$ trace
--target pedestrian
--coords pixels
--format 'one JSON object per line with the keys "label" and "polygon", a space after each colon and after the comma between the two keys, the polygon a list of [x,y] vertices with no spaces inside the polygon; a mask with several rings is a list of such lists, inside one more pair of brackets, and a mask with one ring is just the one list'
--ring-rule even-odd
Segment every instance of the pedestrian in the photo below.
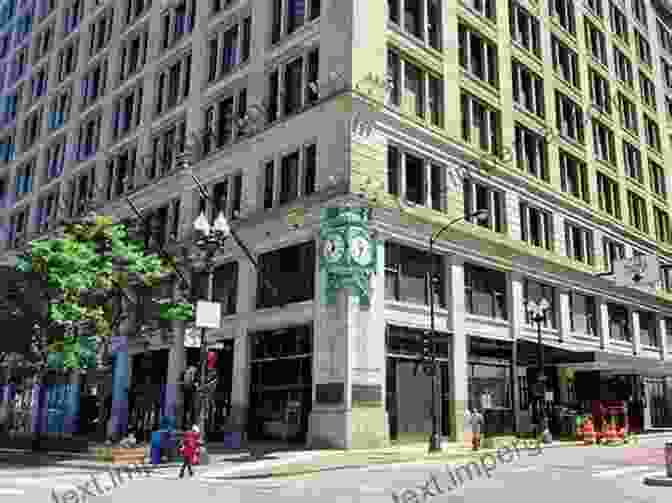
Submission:
{"label": "pedestrian", "polygon": [[478,450],[480,447],[481,434],[482,426],[484,422],[484,417],[476,406],[473,411],[471,417],[472,439],[472,447],[474,451]]}
{"label": "pedestrian", "polygon": [[180,449],[180,453],[183,458],[183,463],[180,472],[179,477],[183,479],[185,468],[188,468],[190,476],[193,476],[193,472],[192,465],[197,463],[199,450],[201,443],[199,426],[194,425],[191,432],[185,432]]}
{"label": "pedestrian", "polygon": [[473,437],[472,431],[471,420],[472,412],[467,407],[464,414],[464,433],[465,447],[472,445]]}

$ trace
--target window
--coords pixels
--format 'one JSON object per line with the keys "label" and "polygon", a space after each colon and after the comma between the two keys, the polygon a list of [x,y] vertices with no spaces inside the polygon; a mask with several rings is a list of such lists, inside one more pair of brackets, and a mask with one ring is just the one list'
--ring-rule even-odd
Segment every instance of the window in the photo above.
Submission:
{"label": "window", "polygon": [[572,35],[576,35],[576,30],[575,9],[573,0],[550,0],[550,9],[549,15],[561,26]]}
{"label": "window", "polygon": [[600,112],[607,115],[611,115],[611,97],[609,84],[608,80],[596,71],[589,67],[590,93],[591,102]]}
{"label": "window", "polygon": [[72,103],[72,88],[70,85],[57,95],[50,104],[50,108],[48,120],[48,126],[49,130],[54,130],[60,128],[69,120]]}
{"label": "window", "polygon": [[95,102],[105,94],[107,86],[108,66],[108,60],[106,59],[99,63],[91,70],[85,74],[81,82],[81,90],[82,102],[81,109],[83,110],[94,104]]}
{"label": "window", "polygon": [[469,264],[464,264],[464,271],[465,297],[465,306],[468,313],[474,315],[507,320],[507,315],[506,296],[507,280],[506,273]]}
{"label": "window", "polygon": [[614,61],[616,73],[618,79],[632,89],[634,89],[634,81],[632,64],[627,56],[620,50],[614,46]]}
{"label": "window", "polygon": [[[546,299],[550,305],[545,314],[545,318],[541,323],[544,328],[549,328],[554,329],[556,326],[556,313],[555,288],[529,279],[525,279],[523,291],[524,303],[525,307],[529,301],[538,302],[542,299]],[[529,325],[533,323],[529,312],[525,308],[525,322]]]}
{"label": "window", "polygon": [[311,50],[306,54],[284,64],[270,73],[268,82],[269,86],[269,105],[267,109],[269,122],[273,122],[281,117],[298,113],[304,106],[314,103],[318,96],[310,89],[310,85],[317,83],[319,64],[319,48]]}
{"label": "window", "polygon": [[612,1],[610,4],[611,18],[610,16],[611,24],[611,29],[625,44],[629,44],[628,37],[628,31],[627,18],[618,6]]}
{"label": "window", "polygon": [[203,138],[203,154],[206,156],[224,147],[243,134],[243,130],[239,127],[237,119],[244,117],[247,106],[247,90],[244,88],[232,95],[225,98],[221,98],[216,102],[208,106],[205,111],[205,118],[206,132]]}
{"label": "window", "polygon": [[[33,64],[37,63],[40,60],[53,49],[55,36],[54,34],[55,30],[55,23],[51,23],[35,36],[35,39],[33,43],[34,50],[33,55]],[[3,57],[0,51],[0,57]]]}
{"label": "window", "polygon": [[634,15],[635,13],[635,19],[645,27],[647,26],[647,22],[646,7],[644,0],[632,0]]}
{"label": "window", "polygon": [[89,25],[89,57],[92,57],[105,48],[111,39],[114,16],[114,12],[113,8],[108,8],[101,16]]}
{"label": "window", "polygon": [[460,24],[458,28],[459,52],[459,56],[460,66],[471,75],[487,83],[496,88],[499,88],[498,75],[498,60],[496,44],[487,39],[477,31],[464,24]]}
{"label": "window", "polygon": [[[396,24],[406,32],[428,44],[434,49],[441,50],[440,40],[441,36],[440,28],[441,26],[441,6],[439,0],[388,0],[388,12],[390,21]],[[423,27],[423,13],[426,13],[427,27]]]}
{"label": "window", "polygon": [[8,241],[10,247],[18,247],[23,245],[26,240],[28,231],[29,207],[24,207],[23,209],[11,215],[9,220],[10,222],[9,237]]}
{"label": "window", "polygon": [[273,0],[272,25],[272,34],[271,43],[274,44],[280,41],[282,37],[293,33],[300,28],[306,23],[315,20],[320,16],[321,6],[321,0]]}
{"label": "window", "polygon": [[33,191],[33,183],[36,172],[36,158],[33,158],[17,168],[16,174],[15,193],[15,200],[18,201]]}
{"label": "window", "polygon": [[227,30],[216,34],[208,40],[208,59],[209,63],[208,74],[208,81],[213,82],[218,80],[234,71],[241,64],[247,62],[250,52],[250,36],[249,29],[250,17],[244,21],[242,28],[239,24],[234,25]]}
{"label": "window", "polygon": [[545,138],[516,122],[515,127],[515,139],[516,165],[518,169],[535,177],[547,182],[549,181],[548,162],[547,146]]}
{"label": "window", "polygon": [[613,271],[615,261],[625,259],[625,247],[624,245],[604,236],[603,238],[603,255],[605,266],[606,271]]}
{"label": "window", "polygon": [[650,46],[648,42],[639,31],[635,30],[635,38],[638,54],[639,62],[650,67],[652,66],[652,55]]}
{"label": "window", "polygon": [[585,139],[583,113],[579,105],[568,97],[556,90],[556,105],[557,127],[561,136],[582,144],[584,144]]}
{"label": "window", "polygon": [[592,231],[577,225],[569,222],[565,222],[565,227],[566,253],[568,258],[590,265],[594,265],[593,235]]}
{"label": "window", "polygon": [[[224,316],[235,314],[237,307],[238,267],[238,262],[230,262],[215,267],[213,279],[213,300],[221,304],[221,315]],[[208,274],[200,271],[194,274],[193,279],[196,298],[206,298]]]}
{"label": "window", "polygon": [[25,118],[23,145],[21,150],[26,151],[33,146],[41,135],[42,124],[43,120],[43,112],[44,108],[40,107]]}
{"label": "window", "polygon": [[[506,231],[505,220],[504,193],[500,191],[496,190],[470,179],[464,179],[464,208],[465,218],[473,223],[482,227],[487,228],[495,232],[502,233]],[[488,219],[483,221],[476,221],[472,216],[476,211],[484,209],[488,211]]]}
{"label": "window", "polygon": [[105,196],[108,201],[114,200],[128,192],[133,190],[135,179],[135,170],[137,155],[137,145],[124,146],[123,150],[114,153],[112,158],[107,161],[106,166],[106,175]]}
{"label": "window", "polygon": [[78,149],[77,160],[82,161],[87,159],[95,154],[100,146],[101,136],[101,131],[102,115],[98,113],[84,120],[79,130],[79,140],[77,145]]}
{"label": "window", "polygon": [[648,233],[648,225],[646,203],[644,199],[633,192],[628,191],[628,198],[629,220],[630,225],[644,233]]}
{"label": "window", "polygon": [[593,141],[594,157],[615,167],[616,163],[615,140],[613,132],[598,120],[594,119],[592,120],[593,136]]}
{"label": "window", "polygon": [[443,286],[444,282],[441,256],[435,254],[431,259],[426,251],[408,247],[394,243],[385,242],[385,278],[386,298],[392,300],[429,305],[427,278],[428,274],[437,274],[433,282],[435,302],[441,306],[445,306],[445,301],[443,293]]}
{"label": "window", "polygon": [[387,171],[388,192],[410,203],[428,207],[438,211],[445,211],[446,206],[445,202],[446,194],[447,175],[446,168],[416,155],[402,150],[395,146],[388,146]]}
{"label": "window", "polygon": [[149,11],[152,4],[152,0],[127,0],[126,5],[126,9],[124,17],[124,26],[128,26],[135,22],[139,18]]}
{"label": "window", "polygon": [[11,61],[11,66],[10,79],[9,81],[10,85],[17,81],[24,76],[28,68],[28,48],[23,48],[16,51]]}
{"label": "window", "polygon": [[[39,23],[46,18],[50,14],[55,10],[56,6],[56,0],[44,0],[37,3],[35,11],[35,14]],[[0,14],[0,18],[2,17]],[[2,24],[1,20],[0,24]]]}
{"label": "window", "polygon": [[626,176],[640,183],[643,183],[643,176],[641,154],[639,150],[629,143],[624,141],[623,144],[623,152]]}
{"label": "window", "polygon": [[582,335],[597,336],[596,311],[596,303],[594,297],[572,292],[569,297],[570,301],[570,325],[571,331]]}
{"label": "window", "polygon": [[153,180],[157,177],[162,177],[173,171],[175,156],[183,151],[186,140],[186,122],[183,120],[179,120],[157,133],[153,133],[151,143],[151,162],[148,168],[146,175],[149,180]]}
{"label": "window", "polygon": [[65,161],[65,149],[66,141],[65,137],[61,137],[59,140],[52,144],[47,148],[46,163],[46,175],[45,179],[47,182],[62,175],[63,173]]}
{"label": "window", "polygon": [[672,34],[665,25],[659,18],[657,21],[657,27],[659,38],[660,44],[663,50],[672,56]]}
{"label": "window", "polygon": [[461,97],[462,131],[462,136],[464,140],[475,145],[482,150],[495,155],[499,154],[501,140],[501,128],[499,111],[495,110],[477,98],[463,91]]}
{"label": "window", "polygon": [[74,32],[79,25],[84,13],[84,0],[73,0],[64,10],[64,31],[66,35]]}
{"label": "window", "polygon": [[0,138],[0,163],[4,165],[8,164],[16,159],[16,147],[14,134],[11,134]]}
{"label": "window", "polygon": [[22,97],[22,85],[19,85],[16,89],[16,91],[6,96],[0,96],[0,111],[0,123],[4,125],[15,121],[17,117]]}
{"label": "window", "polygon": [[590,193],[588,181],[587,168],[586,163],[560,149],[559,155],[560,159],[561,181],[561,185],[562,191],[570,194],[588,203],[590,202]]}
{"label": "window", "polygon": [[533,246],[553,251],[553,238],[552,215],[548,212],[532,206],[527,203],[520,203],[521,234],[521,240]]}
{"label": "window", "polygon": [[655,231],[656,237],[658,241],[665,243],[671,243],[672,239],[669,216],[667,212],[659,208],[654,206],[653,211]]}
{"label": "window", "polygon": [[586,4],[594,14],[598,17],[603,17],[603,11],[602,0],[587,0]]}
{"label": "window", "polygon": [[510,14],[511,36],[512,40],[518,43],[537,57],[541,59],[540,26],[539,20],[530,13],[522,6],[516,2],[512,1],[509,8]]}
{"label": "window", "polygon": [[592,22],[586,20],[585,23],[586,39],[586,43],[591,54],[594,60],[605,66],[608,66],[607,59],[606,38],[604,33],[594,26]]}
{"label": "window", "polygon": [[209,205],[202,199],[200,199],[199,206],[199,213],[204,213],[209,217],[210,221],[214,220],[221,211],[229,221],[234,220],[240,217],[242,202],[242,187],[243,175],[240,173],[236,173],[225,176],[207,190],[215,204]]}
{"label": "window", "polygon": [[62,82],[76,70],[78,56],[77,52],[78,46],[78,41],[74,41],[69,44],[58,53],[58,62],[57,66],[58,72],[58,82]]}
{"label": "window", "polygon": [[666,197],[666,190],[665,173],[663,169],[659,164],[655,162],[650,160],[649,163],[649,169],[650,177],[651,189],[656,195],[662,197],[664,200]]}
{"label": "window", "polygon": [[36,220],[36,232],[41,233],[45,232],[55,227],[58,210],[58,205],[59,195],[58,190],[55,190],[46,195],[41,197],[38,201]]}
{"label": "window", "polygon": [[607,306],[608,308],[609,326],[610,338],[616,341],[628,342],[632,342],[629,317],[628,309],[623,306],[609,303]]}
{"label": "window", "polygon": [[179,236],[180,208],[180,199],[177,198],[164,205],[147,212],[144,222],[142,236],[144,236],[144,246],[146,250],[154,251],[162,248],[169,240],[177,240]]}
{"label": "window", "polygon": [[598,199],[599,209],[620,220],[621,218],[620,194],[618,184],[614,181],[603,174],[598,172],[597,175]]}
{"label": "window", "polygon": [[561,77],[565,81],[572,86],[578,89],[580,88],[580,73],[578,63],[578,54],[555,36],[551,34],[551,44],[553,68]]}
{"label": "window", "polygon": [[[264,207],[267,209],[292,202],[302,197],[311,195],[316,191],[317,149],[316,144],[310,144],[289,154],[282,156],[277,164],[274,160],[265,162],[264,174],[265,178],[263,187],[264,193]],[[279,174],[275,165],[279,166]]]}
{"label": "window", "polygon": [[462,3],[470,9],[474,11],[488,19],[496,23],[496,15],[495,0],[466,0]]}
{"label": "window", "polygon": [[544,94],[543,79],[517,60],[512,60],[513,90],[513,96],[514,102],[518,104],[530,112],[544,119]]}
{"label": "window", "polygon": [[144,67],[147,61],[148,45],[148,29],[141,29],[124,39],[121,43],[120,51],[119,74],[119,83],[123,82]]}
{"label": "window", "polygon": [[656,323],[656,318],[654,314],[655,313],[639,311],[639,319],[640,341],[643,346],[654,347],[658,347],[659,345]]}
{"label": "window", "polygon": [[656,107],[655,86],[652,81],[645,76],[643,72],[640,71],[639,74],[640,87],[640,91],[643,103],[648,106],[655,111]]}
{"label": "window", "polygon": [[282,306],[290,303],[306,301],[314,298],[315,259],[316,259],[315,247],[313,241],[303,244],[284,248],[262,254],[259,258],[259,270],[257,304],[258,309]]}
{"label": "window", "polygon": [[668,122],[672,121],[672,97],[667,96],[665,97],[666,105],[666,109]]}
{"label": "window", "polygon": [[142,83],[134,88],[124,93],[124,95],[117,99],[114,104],[113,119],[113,139],[117,140],[121,138],[138,127],[142,118],[143,90]]}
{"label": "window", "polygon": [[663,82],[666,87],[668,91],[672,89],[672,64],[668,63],[663,57],[660,61],[662,66],[660,66],[663,76]]}
{"label": "window", "polygon": [[645,129],[646,142],[649,147],[658,152],[662,151],[661,150],[661,145],[660,138],[659,127],[656,122],[646,115],[644,115]]}
{"label": "window", "polygon": [[178,59],[168,66],[159,71],[157,83],[157,94],[155,110],[155,114],[159,116],[181,104],[183,100],[187,98],[190,92],[190,76],[192,56],[190,52],[181,55]]}
{"label": "window", "polygon": [[49,67],[48,63],[43,65],[40,69],[36,70],[31,79],[32,102],[47,94],[48,81]]}
{"label": "window", "polygon": [[162,50],[165,50],[173,46],[191,32],[194,26],[196,4],[196,0],[183,0],[174,6],[164,11],[161,16],[162,38]]}

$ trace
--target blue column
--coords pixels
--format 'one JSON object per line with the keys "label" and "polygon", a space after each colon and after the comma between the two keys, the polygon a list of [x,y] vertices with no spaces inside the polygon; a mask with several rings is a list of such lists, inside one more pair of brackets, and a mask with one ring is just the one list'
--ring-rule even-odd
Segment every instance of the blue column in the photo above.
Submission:
{"label": "blue column", "polygon": [[178,391],[176,383],[168,383],[163,385],[162,402],[162,408],[161,429],[176,429],[177,405],[177,395]]}
{"label": "blue column", "polygon": [[46,385],[42,384],[34,384],[32,391],[31,427],[31,433],[42,433],[47,431],[47,400]]}
{"label": "blue column", "polygon": [[125,435],[128,427],[128,399],[129,377],[128,337],[124,336],[116,336],[112,338],[112,352],[114,361],[113,366],[113,379],[111,435]]}
{"label": "blue column", "polygon": [[66,385],[65,406],[63,422],[63,432],[67,434],[75,434],[79,429],[80,397],[80,374],[78,369],[73,369],[70,377],[70,381],[68,385]]}

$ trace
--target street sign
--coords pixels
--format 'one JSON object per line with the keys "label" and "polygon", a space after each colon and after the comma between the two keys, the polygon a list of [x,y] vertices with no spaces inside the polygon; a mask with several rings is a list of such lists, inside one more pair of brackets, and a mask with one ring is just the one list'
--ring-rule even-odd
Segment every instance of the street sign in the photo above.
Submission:
{"label": "street sign", "polygon": [[221,304],[216,302],[200,301],[197,302],[196,317],[196,326],[202,328],[220,328],[221,324]]}

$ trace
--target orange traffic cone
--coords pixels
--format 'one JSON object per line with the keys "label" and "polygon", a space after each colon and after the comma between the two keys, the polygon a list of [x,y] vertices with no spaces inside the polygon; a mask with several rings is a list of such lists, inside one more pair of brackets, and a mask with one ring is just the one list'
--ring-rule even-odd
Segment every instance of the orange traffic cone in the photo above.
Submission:
{"label": "orange traffic cone", "polygon": [[593,445],[595,442],[595,433],[591,419],[587,419],[584,425],[583,431],[584,445]]}

